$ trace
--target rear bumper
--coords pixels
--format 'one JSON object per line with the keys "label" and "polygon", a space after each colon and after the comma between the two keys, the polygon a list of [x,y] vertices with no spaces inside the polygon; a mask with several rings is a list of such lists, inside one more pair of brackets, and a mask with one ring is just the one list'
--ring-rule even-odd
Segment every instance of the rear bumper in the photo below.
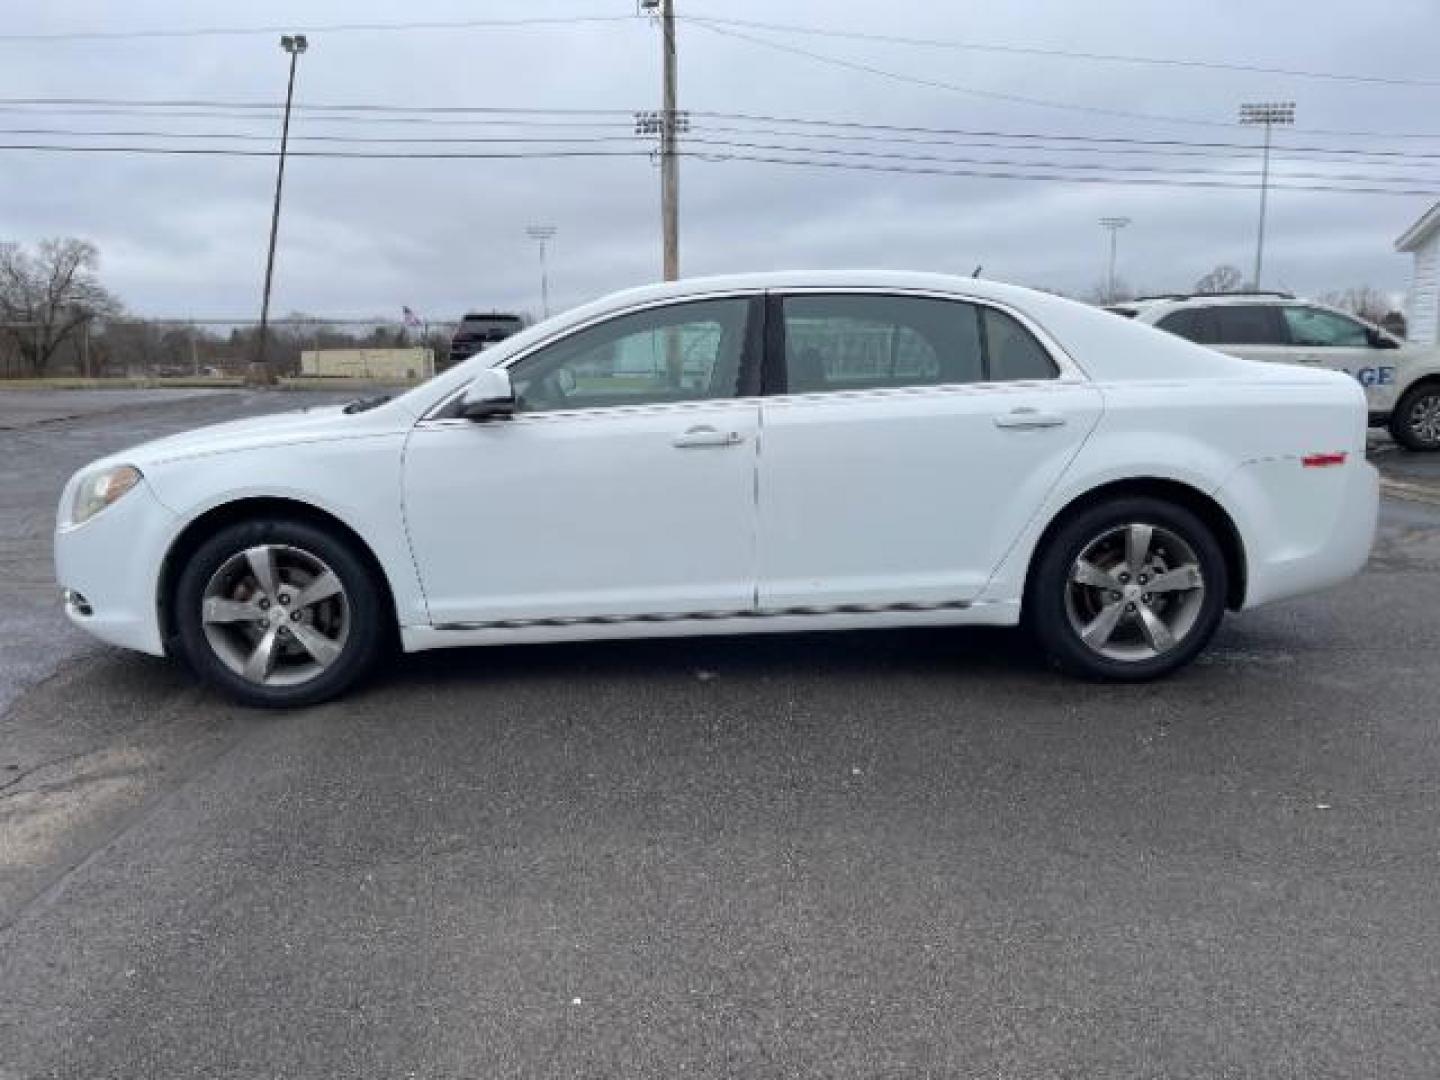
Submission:
{"label": "rear bumper", "polygon": [[[65,598],[65,611],[71,622],[109,644],[157,655],[164,655],[157,605],[159,568],[177,519],[154,495],[147,481],[143,481],[124,497],[82,525],[58,527],[53,541],[57,581]],[[68,486],[62,506],[67,505],[71,492]]]}
{"label": "rear bumper", "polygon": [[1379,475],[1375,467],[1354,454],[1342,467],[1306,469],[1297,458],[1276,458],[1247,464],[1217,493],[1241,527],[1247,559],[1247,582],[1244,609],[1330,587],[1358,574],[1369,558],[1375,536],[1379,499]]}

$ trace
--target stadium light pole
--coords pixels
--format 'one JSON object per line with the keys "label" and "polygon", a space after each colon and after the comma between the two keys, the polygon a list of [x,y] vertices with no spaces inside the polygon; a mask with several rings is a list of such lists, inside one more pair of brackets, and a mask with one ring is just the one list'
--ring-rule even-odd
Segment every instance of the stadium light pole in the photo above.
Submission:
{"label": "stadium light pole", "polygon": [[1239,121],[1242,125],[1262,125],[1264,133],[1260,204],[1252,289],[1259,290],[1261,286],[1269,174],[1269,164],[1273,126],[1278,125],[1290,125],[1294,124],[1295,106],[1293,102],[1258,102],[1244,103],[1240,106]]}
{"label": "stadium light pole", "polygon": [[255,357],[250,367],[247,382],[259,385],[273,384],[276,380],[268,361],[268,317],[279,219],[294,86],[298,57],[308,49],[308,41],[305,35],[283,35],[280,40],[280,46],[290,57],[288,81],[282,125],[282,132],[265,273],[260,321]]}
{"label": "stadium light pole", "polygon": [[539,256],[542,308],[542,318],[548,319],[550,314],[547,265],[546,258],[546,245],[556,234],[557,230],[554,225],[531,225],[526,228],[526,234],[533,240],[537,241],[539,248]]}
{"label": "stadium light pole", "polygon": [[1110,232],[1108,269],[1107,280],[1107,300],[1113,302],[1116,298],[1116,290],[1117,286],[1116,273],[1117,233],[1132,222],[1129,217],[1105,217],[1098,220],[1099,224]]}

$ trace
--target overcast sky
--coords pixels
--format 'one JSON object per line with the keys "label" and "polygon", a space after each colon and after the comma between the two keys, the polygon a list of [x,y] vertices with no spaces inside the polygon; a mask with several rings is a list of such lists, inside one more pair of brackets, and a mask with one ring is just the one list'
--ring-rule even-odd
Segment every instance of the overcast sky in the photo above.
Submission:
{"label": "overcast sky", "polygon": [[[1110,0],[890,0],[676,0],[679,14],[1038,48],[1141,55],[1426,80],[1433,85],[1395,85],[912,46],[730,26],[751,37],[977,93],[895,80],[736,38],[687,20],[679,28],[680,107],[693,111],[693,138],[808,149],[801,157],[859,162],[817,150],[1184,170],[1209,182],[1252,181],[1259,155],[1176,157],[996,147],[802,139],[793,128],[698,115],[729,113],[1008,133],[1256,143],[1259,133],[1232,123],[1241,100],[1296,100],[1298,124],[1277,143],[1438,155],[1435,159],[1277,160],[1273,172],[1405,178],[1401,187],[1440,191],[1440,5],[1433,0],[1228,0],[1186,5]],[[685,276],[752,269],[873,265],[967,273],[1084,293],[1105,277],[1106,238],[1096,219],[1110,214],[1134,219],[1120,237],[1120,277],[1150,290],[1185,288],[1218,262],[1251,268],[1258,203],[1256,191],[902,174],[685,158],[681,165],[681,267]],[[331,315],[395,315],[405,303],[435,321],[475,307],[539,309],[536,251],[523,230],[534,221],[558,227],[550,259],[555,307],[659,277],[658,169],[645,157],[441,161],[292,158],[288,164],[273,309]],[[636,0],[451,0],[207,3],[200,0],[57,0],[8,7],[3,34],[291,25],[312,35],[297,81],[297,104],[624,110],[659,106],[659,31],[645,18],[510,28],[324,32],[324,24],[633,15]],[[275,169],[274,158],[0,152],[0,240],[82,235],[101,246],[103,278],[133,311],[154,315],[250,318],[258,309]],[[272,34],[0,43],[3,127],[279,136],[273,116],[108,115],[18,107],[15,98],[195,99],[263,103],[283,100],[286,58]],[[1397,293],[1406,287],[1410,261],[1391,245],[1433,197],[1272,190],[1265,283],[1308,293],[1366,283]],[[571,144],[573,149],[634,149],[627,115],[569,117],[604,126],[555,129],[552,114],[526,128],[452,123],[476,114],[423,114],[450,123],[342,122],[307,112],[296,117],[293,136],[389,137],[620,136],[619,142]],[[0,141],[175,146],[177,139],[5,134]],[[416,150],[420,145],[295,142],[292,149]],[[1024,172],[1030,167],[923,163],[919,167]],[[271,149],[270,143],[190,139],[187,145]],[[1184,123],[1109,115],[1106,110],[1211,123]],[[1071,109],[1005,100],[1005,94],[1055,102]],[[445,144],[430,150],[483,150],[487,144]]]}

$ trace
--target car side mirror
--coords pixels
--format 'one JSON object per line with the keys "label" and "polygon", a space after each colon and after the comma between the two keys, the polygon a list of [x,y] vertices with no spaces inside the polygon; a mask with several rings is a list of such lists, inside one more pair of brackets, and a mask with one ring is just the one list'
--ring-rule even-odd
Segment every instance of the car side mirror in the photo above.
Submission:
{"label": "car side mirror", "polygon": [[1394,349],[1399,347],[1398,343],[1387,335],[1377,330],[1372,329],[1368,329],[1366,333],[1368,343],[1372,348],[1385,349]]}
{"label": "car side mirror", "polygon": [[462,418],[478,421],[513,417],[516,405],[514,390],[508,372],[502,368],[486,368],[481,370],[462,396],[459,413]]}

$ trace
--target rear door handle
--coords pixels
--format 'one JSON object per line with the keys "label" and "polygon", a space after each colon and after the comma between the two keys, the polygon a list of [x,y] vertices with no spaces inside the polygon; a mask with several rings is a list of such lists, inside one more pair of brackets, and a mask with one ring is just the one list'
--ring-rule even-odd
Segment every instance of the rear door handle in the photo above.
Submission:
{"label": "rear door handle", "polygon": [[678,448],[723,447],[739,445],[745,438],[737,431],[723,431],[709,425],[700,425],[689,429],[672,440],[672,445]]}
{"label": "rear door handle", "polygon": [[1008,429],[1033,429],[1063,426],[1067,422],[1064,416],[1056,413],[1044,412],[1028,407],[1019,407],[1006,414],[997,415],[992,419],[997,427]]}

